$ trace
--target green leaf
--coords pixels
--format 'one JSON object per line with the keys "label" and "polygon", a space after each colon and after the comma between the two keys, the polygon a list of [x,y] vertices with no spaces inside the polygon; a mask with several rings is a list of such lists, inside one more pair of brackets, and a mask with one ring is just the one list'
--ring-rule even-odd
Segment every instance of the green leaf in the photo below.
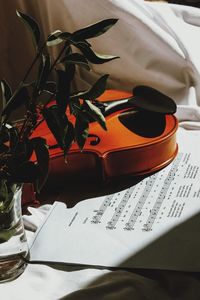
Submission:
{"label": "green leaf", "polygon": [[33,148],[31,143],[29,139],[25,139],[24,141],[19,141],[13,150],[15,150],[15,156],[13,156],[13,168],[16,164],[16,166],[20,165],[29,160],[33,152]]}
{"label": "green leaf", "polygon": [[78,41],[74,41],[70,40],[71,44],[75,46],[78,45],[82,46],[81,45],[84,47],[85,46],[92,47],[92,45],[86,40]]}
{"label": "green leaf", "polygon": [[62,33],[60,30],[57,30],[53,32],[48,36],[47,41],[47,46],[52,46],[57,45],[63,42],[64,41],[63,39],[59,37]]}
{"label": "green leaf", "polygon": [[90,62],[94,64],[103,64],[105,63],[113,60],[119,58],[118,56],[108,55],[103,54],[99,54],[93,51],[90,46],[89,46],[85,43],[81,43],[77,42],[79,43],[74,43],[74,46],[78,48],[83,54],[87,59]]}
{"label": "green leaf", "polygon": [[100,109],[93,104],[88,100],[87,100],[84,102],[87,106],[87,110],[86,110],[92,118],[98,122],[104,130],[107,130],[106,125],[106,121]]}
{"label": "green leaf", "polygon": [[46,144],[46,140],[40,137],[36,137],[38,138],[32,138],[31,141],[34,150],[36,155],[37,163],[37,164],[39,168],[39,176],[36,180],[36,189],[38,193],[40,192],[46,181],[48,176],[49,164],[49,155],[48,148]]}
{"label": "green leaf", "polygon": [[8,153],[9,151],[9,147],[3,144],[0,144],[0,154],[3,153]]}
{"label": "green leaf", "polygon": [[65,72],[66,72],[68,76],[67,78],[67,82],[71,82],[74,78],[75,74],[75,65],[73,64],[65,64]]}
{"label": "green leaf", "polygon": [[68,55],[72,54],[72,48],[68,43],[67,41],[66,43],[66,48],[64,54],[64,56],[68,56]]}
{"label": "green leaf", "polygon": [[42,92],[45,87],[49,74],[51,66],[51,60],[49,54],[43,55],[45,54],[42,54],[41,59],[41,61],[38,72],[38,78],[33,91],[33,98],[36,99],[38,95]]}
{"label": "green leaf", "polygon": [[7,119],[11,113],[12,112],[17,109],[24,105],[28,105],[30,99],[28,91],[26,87],[22,86],[14,92],[14,93],[10,99],[7,103],[2,112],[2,116],[6,115]]}
{"label": "green leaf", "polygon": [[56,93],[57,85],[57,83],[53,81],[46,81],[44,89],[44,91],[47,91],[53,94]]}
{"label": "green leaf", "polygon": [[8,192],[6,182],[5,180],[0,180],[0,212],[3,211],[1,212],[5,212],[8,210],[6,209],[9,204],[8,201],[9,200],[8,196]]}
{"label": "green leaf", "polygon": [[68,32],[62,32],[62,33],[58,35],[60,39],[64,40],[65,41],[70,41],[70,38],[72,34]]}
{"label": "green leaf", "polygon": [[56,105],[52,105],[52,106],[44,108],[42,112],[44,118],[47,124],[47,125],[54,136],[58,144],[61,148],[62,149],[64,149],[65,145],[64,144],[65,129],[68,124],[68,120],[66,115],[60,111],[59,107]]}
{"label": "green leaf", "polygon": [[64,148],[64,155],[66,155],[70,148],[73,142],[75,137],[74,128],[73,124],[70,122],[69,121],[65,129],[64,130],[64,138],[63,142]]}
{"label": "green leaf", "polygon": [[[0,213],[2,218],[1,221],[1,228],[5,229],[9,229],[11,225],[11,219],[10,219],[13,212],[14,200],[14,192],[12,189],[10,184],[8,184],[7,180],[3,179],[1,179],[0,184]],[[2,233],[0,230],[0,243],[4,242],[10,238],[10,234],[7,232],[11,230],[2,230]],[[13,235],[15,230],[16,231],[16,227],[14,231],[14,229],[13,228],[12,233]]]}
{"label": "green leaf", "polygon": [[89,67],[87,59],[81,54],[77,53],[73,53],[63,57],[59,62],[59,63],[72,64],[76,64],[85,68],[88,70],[90,70],[90,65]]}
{"label": "green leaf", "polygon": [[81,41],[85,39],[93,38],[101,35],[111,28],[118,20],[119,19],[106,19],[98,22],[76,31],[72,34],[71,39],[74,41]]}
{"label": "green leaf", "polygon": [[56,30],[50,34],[47,39],[47,46],[52,46],[57,45],[63,42],[64,41],[66,41],[68,44],[70,41],[71,33],[67,32],[63,32],[59,30]]}
{"label": "green leaf", "polygon": [[75,138],[78,145],[81,150],[82,150],[85,144],[85,142],[88,136],[89,132],[89,121],[85,118],[83,117],[81,113],[78,116],[77,114],[75,125]]}
{"label": "green leaf", "polygon": [[9,125],[4,123],[5,124],[2,124],[0,132],[0,145],[1,145],[9,141]]}
{"label": "green leaf", "polygon": [[81,107],[80,100],[78,96],[77,98],[74,94],[73,98],[72,100],[70,96],[70,100],[69,105],[70,114],[76,115],[76,112],[78,108],[80,111]]}
{"label": "green leaf", "polygon": [[7,242],[8,240],[16,234],[16,230],[18,229],[14,228],[13,229],[5,230],[0,231],[0,244]]}
{"label": "green leaf", "polygon": [[86,91],[80,92],[75,95],[74,95],[70,98],[77,97],[78,97],[82,99],[90,100],[95,100],[97,98],[105,91],[106,87],[107,80],[109,75],[107,74],[105,74],[97,80],[91,88]]}
{"label": "green leaf", "polygon": [[1,80],[1,86],[2,94],[3,102],[3,106],[2,108],[4,109],[7,103],[11,97],[12,95],[12,91],[10,86],[7,82],[6,80]]}
{"label": "green leaf", "polygon": [[17,10],[16,13],[17,15],[20,19],[27,27],[31,33],[33,38],[33,40],[37,50],[38,50],[40,41],[40,30],[39,26],[35,20],[31,17]]}
{"label": "green leaf", "polygon": [[17,128],[16,127],[12,127],[8,130],[9,136],[10,145],[10,149],[12,153],[16,151],[15,150],[19,141],[19,133]]}
{"label": "green leaf", "polygon": [[71,80],[73,79],[75,71],[75,69],[74,65],[70,65],[68,71],[58,70],[57,71],[58,80],[56,97],[56,101],[59,108],[62,112],[65,112],[68,104],[69,104],[70,89],[71,85]]}

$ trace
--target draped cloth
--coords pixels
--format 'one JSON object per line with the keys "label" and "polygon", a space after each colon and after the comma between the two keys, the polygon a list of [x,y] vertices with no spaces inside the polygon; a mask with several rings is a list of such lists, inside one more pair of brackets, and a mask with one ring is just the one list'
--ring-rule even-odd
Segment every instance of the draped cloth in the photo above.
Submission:
{"label": "draped cloth", "polygon": [[[200,51],[200,9],[175,5],[148,3],[141,0],[97,0],[93,1],[87,0],[44,0],[24,1],[2,1],[1,15],[8,13],[13,15],[13,11],[3,11],[7,5],[15,6],[19,5],[18,9],[35,16],[41,24],[44,36],[55,29],[59,29],[71,32],[89,24],[105,18],[119,18],[117,24],[105,34],[90,41],[97,52],[117,55],[121,58],[99,66],[92,66],[93,72],[79,71],[80,76],[75,83],[77,87],[90,84],[96,80],[102,73],[110,73],[108,87],[124,89],[130,91],[135,85],[144,84],[156,88],[174,98],[178,106],[177,114],[181,126],[188,130],[199,129],[200,123],[200,59],[199,55]],[[200,278],[199,273],[190,273],[153,270],[133,272],[89,269],[73,271],[61,270],[42,265],[29,265],[23,274],[14,281],[0,285],[0,294],[3,299],[39,299],[45,300],[56,299],[104,299],[108,300],[119,299],[166,299],[187,300],[200,299]],[[32,215],[24,217],[28,239],[31,241],[38,226],[43,222],[44,218],[51,206],[47,205],[36,209],[30,208]],[[9,76],[20,73],[21,69],[14,67],[13,57],[10,61],[9,55],[5,52],[5,59],[1,67],[0,74],[4,68]],[[15,52],[15,58],[19,55],[23,56],[17,38],[19,34],[13,37],[16,42],[16,48],[11,49],[9,35],[3,35],[7,39],[4,45],[8,51]],[[1,25],[5,33],[7,29],[6,24],[9,20],[4,16],[1,20]],[[24,59],[28,60],[31,55],[32,49],[26,57],[14,63],[24,66]]]}
{"label": "draped cloth", "polygon": [[[78,70],[74,84],[77,89],[90,85],[103,74],[111,74],[108,83],[108,88],[116,88],[131,91],[134,86],[142,84],[151,86],[174,98],[178,105],[178,117],[185,127],[196,128],[200,127],[196,122],[200,117],[199,107],[200,101],[200,61],[199,57],[200,47],[198,40],[200,33],[199,9],[191,7],[163,3],[147,2],[140,0],[123,0],[123,5],[120,0],[97,0],[93,1],[87,0],[82,1],[78,0],[36,0],[32,1],[18,0],[14,1],[10,0],[1,3],[0,20],[0,25],[3,42],[0,51],[1,56],[0,77],[5,78],[15,87],[23,76],[34,56],[34,51],[30,35],[15,15],[16,9],[28,14],[37,20],[42,30],[43,39],[56,29],[72,32],[78,29],[106,18],[115,18],[120,19],[115,26],[102,36],[89,40],[97,53],[101,53],[117,55],[121,58],[102,65],[92,65],[92,73],[82,69]],[[56,55],[58,48],[54,47],[50,50]],[[194,121],[191,125],[190,121]]]}

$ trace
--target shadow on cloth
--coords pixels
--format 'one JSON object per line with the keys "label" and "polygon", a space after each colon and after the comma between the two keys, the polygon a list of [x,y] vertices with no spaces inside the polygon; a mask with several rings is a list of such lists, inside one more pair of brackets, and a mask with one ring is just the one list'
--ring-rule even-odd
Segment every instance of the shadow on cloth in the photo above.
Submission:
{"label": "shadow on cloth", "polygon": [[[104,299],[108,300],[117,299],[159,299],[163,300],[167,299],[186,300],[200,299],[200,272],[184,272],[185,266],[190,270],[200,271],[200,239],[199,235],[200,231],[200,214],[198,214],[172,229],[156,240],[134,255],[130,257],[123,263],[119,267],[123,268],[123,266],[128,264],[134,270],[119,270],[107,273],[80,290],[64,297],[61,299]],[[140,269],[140,266],[145,266],[145,269]],[[163,269],[170,269],[168,270],[161,270]]]}

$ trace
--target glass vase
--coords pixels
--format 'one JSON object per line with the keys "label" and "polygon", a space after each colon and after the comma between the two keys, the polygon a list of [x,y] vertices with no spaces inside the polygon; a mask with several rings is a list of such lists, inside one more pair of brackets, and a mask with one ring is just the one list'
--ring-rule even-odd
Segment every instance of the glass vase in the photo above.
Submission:
{"label": "glass vase", "polygon": [[14,185],[13,197],[7,206],[0,198],[0,283],[3,282],[12,280],[16,278],[25,270],[29,253],[27,241],[23,223],[22,219],[21,202],[22,189],[22,185]]}

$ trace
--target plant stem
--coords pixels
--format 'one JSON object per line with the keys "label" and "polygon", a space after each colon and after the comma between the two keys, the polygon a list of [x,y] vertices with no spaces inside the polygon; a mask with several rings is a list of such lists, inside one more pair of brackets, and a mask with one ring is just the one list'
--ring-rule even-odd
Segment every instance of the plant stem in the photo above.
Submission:
{"label": "plant stem", "polygon": [[[23,85],[28,77],[34,66],[37,61],[41,55],[46,45],[46,40],[41,47],[39,51],[37,51],[37,53],[30,66],[25,74],[23,79],[19,84],[17,88],[18,91]],[[24,129],[25,128],[28,121],[29,121],[30,117],[28,119],[26,118],[24,119],[19,135],[22,139],[22,137]]]}
{"label": "plant stem", "polygon": [[[63,47],[55,60],[50,69],[49,74],[50,76],[50,74],[53,70],[59,60],[66,49],[66,48],[70,45],[66,42],[64,46]],[[51,96],[50,94],[50,96],[46,103],[45,103],[43,108],[47,108],[46,107],[53,98],[55,97],[56,93],[55,91]],[[34,128],[35,129],[37,126]]]}
{"label": "plant stem", "polygon": [[[22,86],[30,73],[34,65],[41,54],[46,44],[46,42],[45,42],[40,50],[37,54],[31,65],[25,75],[21,83],[21,87]],[[49,71],[48,77],[50,75],[60,58],[66,49],[69,45],[67,42],[65,44],[58,55],[51,67]],[[23,133],[27,123],[30,119],[31,118],[30,116],[27,118],[25,118],[20,131],[20,135],[21,139],[23,137]],[[46,107],[56,94],[56,92],[52,94],[47,101],[44,106],[44,108]],[[42,120],[34,126],[33,130],[35,130],[44,120],[44,119]],[[41,92],[42,94],[42,91]]]}
{"label": "plant stem", "polygon": [[65,44],[58,55],[51,67],[49,73],[50,74],[54,68],[60,58],[66,49],[69,45],[67,42]]}
{"label": "plant stem", "polygon": [[28,69],[25,74],[23,79],[22,80],[19,84],[20,87],[24,84],[29,75],[32,70],[32,69],[40,56],[42,53],[46,45],[46,40],[41,47],[40,50],[38,50],[36,55]]}
{"label": "plant stem", "polygon": [[33,131],[44,121],[44,118],[43,118],[34,126]]}

